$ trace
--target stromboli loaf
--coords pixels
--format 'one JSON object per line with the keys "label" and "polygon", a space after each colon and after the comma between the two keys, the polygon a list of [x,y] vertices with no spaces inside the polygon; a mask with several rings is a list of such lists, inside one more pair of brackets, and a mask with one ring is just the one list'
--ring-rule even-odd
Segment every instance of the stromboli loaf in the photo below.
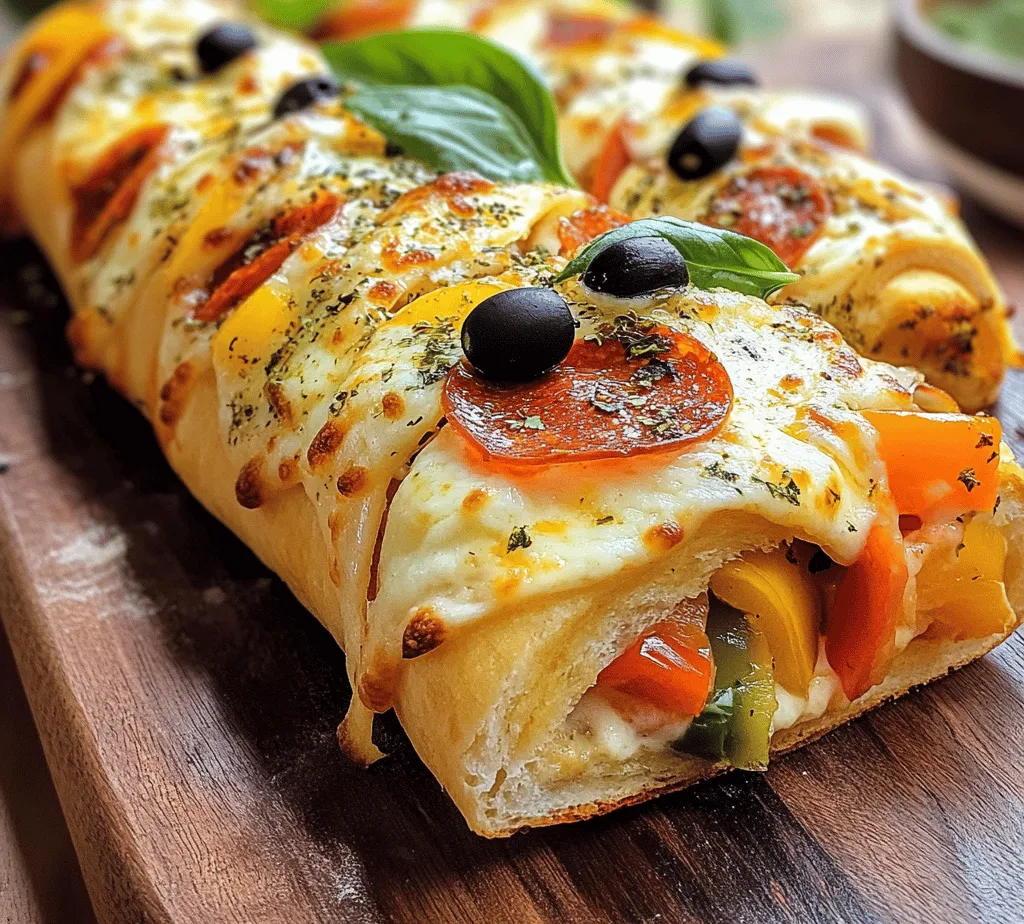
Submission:
{"label": "stromboli loaf", "polygon": [[[197,73],[195,39],[233,8],[202,2],[108,0],[83,12],[94,31],[77,45],[60,8],[9,57],[4,74],[12,202],[62,278],[75,312],[70,334],[81,360],[100,369],[148,415],[173,466],[200,500],[279,574],[345,647],[355,696],[342,736],[350,753],[370,760],[369,712],[394,706],[413,744],[477,831],[490,835],[590,814],[700,779],[727,765],[677,753],[651,735],[611,748],[593,693],[599,672],[683,600],[698,599],[724,561],[795,538],[820,547],[843,566],[860,560],[870,531],[886,514],[886,470],[863,408],[915,409],[915,375],[858,359],[829,325],[804,310],[722,291],[676,290],[631,307],[635,314],[571,281],[558,285],[581,323],[580,339],[651,320],[714,351],[735,395],[722,431],[682,452],[524,469],[484,462],[460,426],[442,426],[441,389],[461,355],[457,328],[469,309],[491,293],[515,286],[548,285],[565,262],[558,254],[561,219],[590,204],[581,193],[542,185],[498,185],[467,175],[437,176],[412,160],[384,156],[385,142],[331,102],[282,120],[271,117],[280,94],[297,79],[324,72],[320,57],[304,44],[260,30],[258,48],[211,76]],[[885,679],[848,704],[826,659],[815,672],[831,691],[817,715],[810,701],[777,722],[773,748],[786,749],[989,649],[1018,625],[1007,606],[981,635],[929,634],[942,608],[918,608],[911,579]],[[998,483],[999,504],[969,519],[1007,541],[1006,590],[1016,612],[1023,601],[1020,552],[1021,474],[1005,446],[1001,459],[977,470],[981,493]],[[59,104],[11,129],[28,56],[44,45],[57,74],[89,56]],[[965,523],[933,522],[907,534],[907,559],[920,569],[951,562]],[[114,36],[121,40],[111,54],[89,54]]]}
{"label": "stromboli loaf", "polygon": [[[1019,361],[997,284],[949,204],[940,195],[869,160],[863,153],[867,135],[860,112],[849,105],[804,93],[766,91],[744,85],[686,84],[682,77],[697,62],[723,53],[714,43],[674,31],[624,5],[599,0],[446,0],[363,0],[327,14],[313,32],[320,39],[356,37],[379,29],[437,25],[470,29],[532,58],[544,73],[559,104],[562,145],[568,165],[586,187],[632,218],[661,214],[722,223],[772,244],[804,278],[773,297],[807,304],[836,326],[861,355],[922,370],[930,381],[950,392],[969,411],[994,402],[1007,365]],[[709,105],[735,110],[745,126],[739,156],[705,179],[680,181],[665,160],[679,129]],[[820,197],[828,208],[816,217],[792,207],[798,197]],[[790,172],[789,183],[779,186],[780,167]]]}

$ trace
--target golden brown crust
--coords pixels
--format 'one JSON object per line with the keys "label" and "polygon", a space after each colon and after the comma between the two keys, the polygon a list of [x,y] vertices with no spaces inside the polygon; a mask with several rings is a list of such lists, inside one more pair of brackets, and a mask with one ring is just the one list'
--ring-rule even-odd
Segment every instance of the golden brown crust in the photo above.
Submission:
{"label": "golden brown crust", "polygon": [[[380,755],[370,740],[372,713],[395,705],[414,745],[477,831],[494,837],[522,827],[580,819],[687,785],[726,769],[681,757],[670,767],[638,768],[614,784],[598,780],[615,797],[577,795],[558,780],[537,781],[528,765],[623,638],[635,638],[650,613],[669,611],[678,601],[700,593],[724,556],[743,548],[766,547],[791,537],[785,529],[749,512],[717,514],[697,531],[670,519],[651,529],[645,538],[666,557],[625,574],[511,609],[457,633],[425,605],[416,610],[391,652],[364,645],[365,611],[345,611],[336,588],[355,587],[364,604],[366,584],[352,579],[348,556],[338,557],[340,518],[366,502],[374,487],[365,468],[338,462],[350,426],[354,435],[360,418],[323,423],[304,455],[312,472],[323,476],[330,502],[344,504],[342,516],[321,519],[321,497],[303,486],[302,453],[269,463],[251,448],[235,458],[221,431],[224,400],[202,344],[188,359],[158,357],[170,296],[184,266],[153,272],[119,330],[79,324],[80,348],[153,417],[169,461],[196,496],[278,574],[348,651],[349,672],[358,694],[338,732],[339,745],[355,760],[367,764]],[[68,265],[71,206],[58,182],[39,186],[40,167],[57,177],[50,131],[41,128],[26,144],[16,165],[18,193],[26,219],[65,280],[80,280]],[[777,735],[776,750],[794,748],[868,709],[981,654],[1001,639],[950,647],[910,647],[921,659],[898,661],[892,678],[858,703]],[[494,187],[489,182],[452,174],[405,195],[390,211],[439,196],[455,214],[473,212],[467,196]],[[811,332],[828,354],[830,375],[852,378],[864,376],[859,362],[835,331],[821,324]],[[418,239],[400,242],[418,246],[401,255],[397,239],[381,253],[393,269],[437,259]],[[385,420],[398,421],[416,398],[388,391],[379,404]],[[239,185],[270,171],[267,153],[257,152],[234,171]],[[536,799],[499,803],[503,783],[511,789],[517,763],[521,785],[534,787]],[[271,387],[266,395],[286,429],[296,415],[283,391]],[[204,237],[204,258],[217,263],[216,248],[232,241],[218,222]],[[466,496],[459,509],[478,515],[489,497],[483,492]],[[778,314],[811,330],[815,322],[785,307]],[[397,295],[380,281],[372,291],[383,300]],[[374,516],[361,540],[383,534]]]}
{"label": "golden brown crust", "polygon": [[[1016,630],[1016,624],[1008,632],[983,639],[956,643],[956,653],[947,650],[950,643],[931,643],[921,640],[910,645],[905,656],[894,665],[894,675],[855,702],[838,709],[830,709],[817,719],[802,723],[774,735],[771,750],[772,757],[780,757],[805,745],[879,707],[892,702],[912,691],[944,677],[989,652]],[[730,766],[687,759],[689,765],[697,765],[698,769],[669,782],[656,784],[618,800],[596,801],[557,811],[544,818],[512,828],[477,830],[488,837],[503,837],[534,827],[541,827],[583,820],[680,790],[731,771]]]}

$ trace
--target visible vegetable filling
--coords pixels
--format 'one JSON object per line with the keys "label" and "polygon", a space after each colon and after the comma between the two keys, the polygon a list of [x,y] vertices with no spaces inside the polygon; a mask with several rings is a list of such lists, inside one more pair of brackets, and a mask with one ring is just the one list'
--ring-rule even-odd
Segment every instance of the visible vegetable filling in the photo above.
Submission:
{"label": "visible vegetable filling", "polygon": [[[988,513],[961,516],[950,523],[922,527],[903,537],[884,524],[873,528],[862,554],[850,567],[839,566],[813,545],[797,541],[768,552],[753,551],[725,564],[710,580],[711,595],[683,602],[669,618],[652,626],[602,672],[573,715],[573,728],[589,722],[592,735],[609,738],[608,728],[595,725],[611,708],[632,734],[630,748],[622,743],[629,735],[620,728],[610,737],[620,760],[646,748],[673,750],[743,769],[765,769],[773,731],[820,716],[837,697],[851,701],[885,678],[894,654],[917,636],[956,641],[1006,632],[1016,621],[1002,584],[1006,541]],[[916,613],[908,613],[904,596],[916,598]],[[913,575],[914,593],[904,593]]]}

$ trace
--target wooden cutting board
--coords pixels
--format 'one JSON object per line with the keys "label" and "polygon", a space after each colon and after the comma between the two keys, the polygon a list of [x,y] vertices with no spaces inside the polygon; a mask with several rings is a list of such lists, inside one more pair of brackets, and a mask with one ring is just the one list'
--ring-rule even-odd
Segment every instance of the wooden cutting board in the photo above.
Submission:
{"label": "wooden cutting board", "polygon": [[[183,922],[670,921],[729,922],[1024,921],[1024,691],[1024,638],[1019,636],[982,661],[777,763],[767,775],[735,774],[595,821],[488,842],[472,834],[392,721],[383,723],[382,741],[391,756],[366,772],[348,766],[337,748],[334,731],[349,699],[342,656],[329,637],[254,558],[192,500],[169,471],[141,417],[109,388],[73,369],[62,335],[64,311],[36,254],[24,243],[4,250],[0,338],[0,608],[99,919],[116,922]],[[924,162],[902,115],[862,49],[847,83],[874,101],[882,118],[882,153],[920,174]],[[1021,235],[974,214],[971,222],[1013,299],[1024,302]],[[780,53],[763,62],[766,69],[842,84],[841,44],[811,59]],[[1013,373],[998,411],[1011,441],[1024,451],[1024,376]]]}

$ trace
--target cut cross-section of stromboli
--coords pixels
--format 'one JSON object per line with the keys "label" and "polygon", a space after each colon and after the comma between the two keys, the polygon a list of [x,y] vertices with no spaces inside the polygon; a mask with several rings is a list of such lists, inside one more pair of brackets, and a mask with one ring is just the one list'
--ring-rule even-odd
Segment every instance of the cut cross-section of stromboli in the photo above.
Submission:
{"label": "cut cross-section of stromboli", "polygon": [[[348,753],[365,762],[378,756],[369,738],[371,713],[394,707],[416,749],[478,832],[492,836],[603,811],[732,767],[762,767],[770,751],[794,746],[989,650],[1016,627],[1024,593],[1020,547],[1024,480],[993,419],[969,417],[912,373],[859,359],[826,321],[798,306],[771,307],[755,296],[679,285],[626,301],[589,289],[590,275],[555,283],[570,249],[618,223],[580,192],[542,184],[501,184],[387,155],[384,139],[311,89],[308,110],[275,116],[283,92],[326,71],[317,53],[303,43],[256,29],[256,43],[211,73],[200,70],[195,45],[228,8],[198,0],[110,0],[87,8],[92,35],[119,39],[120,52],[80,67],[56,105],[40,90],[34,117],[21,105],[8,200],[47,253],[71,298],[73,342],[82,360],[103,371],[147,414],[171,463],[198,498],[278,573],[345,648],[355,696],[341,737]],[[580,327],[565,360],[513,386],[485,381],[464,359],[459,333],[468,314],[491,297],[538,286],[564,300]],[[3,93],[16,88],[38,35],[30,31],[5,65]],[[47,62],[82,53],[46,34]]]}

